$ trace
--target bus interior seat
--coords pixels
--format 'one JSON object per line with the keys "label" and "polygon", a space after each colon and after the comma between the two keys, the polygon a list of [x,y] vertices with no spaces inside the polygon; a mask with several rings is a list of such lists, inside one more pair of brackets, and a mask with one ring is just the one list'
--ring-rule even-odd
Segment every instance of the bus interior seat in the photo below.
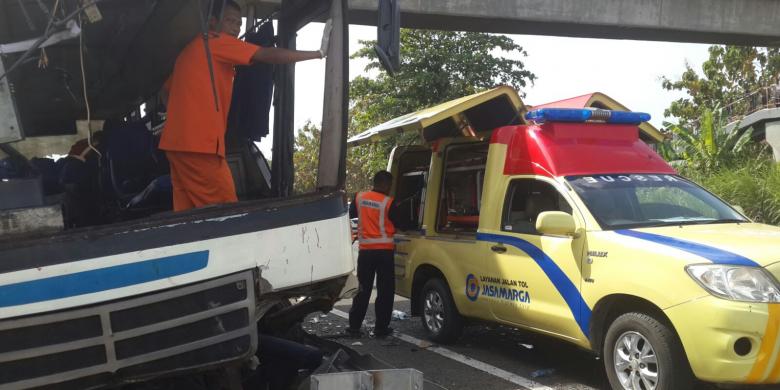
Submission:
{"label": "bus interior seat", "polygon": [[258,199],[270,197],[271,185],[271,172],[270,165],[262,153],[254,142],[247,140],[233,145],[228,144],[228,152],[226,156],[234,181],[237,195],[240,200],[245,200]]}
{"label": "bus interior seat", "polygon": [[105,144],[103,160],[104,174],[103,191],[108,192],[109,198],[114,200],[119,208],[120,219],[144,216],[154,212],[170,210],[172,206],[172,190],[167,162],[162,159],[157,147],[159,141],[143,122],[125,122],[110,128],[105,128]]}

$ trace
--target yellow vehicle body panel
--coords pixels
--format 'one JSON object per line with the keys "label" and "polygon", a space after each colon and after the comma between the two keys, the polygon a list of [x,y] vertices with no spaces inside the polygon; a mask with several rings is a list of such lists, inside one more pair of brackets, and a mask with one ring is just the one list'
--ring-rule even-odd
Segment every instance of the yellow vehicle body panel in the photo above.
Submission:
{"label": "yellow vehicle body panel", "polygon": [[[665,314],[675,326],[693,371],[700,379],[713,382],[758,384],[780,382],[780,363],[777,359],[778,342],[777,331],[780,326],[780,304],[752,304],[729,301],[710,296],[705,296],[665,310]],[[732,347],[739,338],[747,338],[753,347],[750,353],[744,356],[737,355]]]}

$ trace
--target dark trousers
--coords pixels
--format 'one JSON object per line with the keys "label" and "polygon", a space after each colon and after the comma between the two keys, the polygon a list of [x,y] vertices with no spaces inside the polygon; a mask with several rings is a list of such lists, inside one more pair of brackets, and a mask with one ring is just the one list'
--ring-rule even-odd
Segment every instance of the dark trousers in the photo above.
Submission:
{"label": "dark trousers", "polygon": [[359,292],[354,298],[349,314],[349,323],[351,329],[359,329],[365,317],[373,288],[375,274],[377,281],[377,297],[375,301],[375,310],[376,320],[375,329],[380,330],[387,329],[390,323],[393,307],[395,283],[394,272],[394,250],[360,250],[357,263],[357,276],[359,283]]}
{"label": "dark trousers", "polygon": [[319,350],[309,346],[296,343],[288,340],[266,335],[260,335],[258,356],[259,355],[261,364],[255,376],[245,383],[244,388],[278,390],[289,389],[297,377],[299,369],[315,370],[322,362],[323,353]]}

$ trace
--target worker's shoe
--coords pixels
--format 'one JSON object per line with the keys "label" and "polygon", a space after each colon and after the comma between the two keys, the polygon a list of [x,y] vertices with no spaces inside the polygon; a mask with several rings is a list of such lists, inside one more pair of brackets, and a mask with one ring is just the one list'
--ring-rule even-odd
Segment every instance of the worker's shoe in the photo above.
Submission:
{"label": "worker's shoe", "polygon": [[364,334],[360,328],[356,329],[349,327],[348,326],[345,330],[345,334],[347,337],[354,338],[360,338],[364,337]]}
{"label": "worker's shoe", "polygon": [[384,338],[392,335],[394,331],[391,327],[386,327],[388,328],[379,329],[375,328],[373,332],[373,337],[378,338]]}

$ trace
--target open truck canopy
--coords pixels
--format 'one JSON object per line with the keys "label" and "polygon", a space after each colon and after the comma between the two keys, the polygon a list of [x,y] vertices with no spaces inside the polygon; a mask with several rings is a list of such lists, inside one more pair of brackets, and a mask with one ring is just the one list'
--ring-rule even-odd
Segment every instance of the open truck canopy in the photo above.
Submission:
{"label": "open truck canopy", "polygon": [[393,134],[407,132],[420,132],[426,142],[434,141],[440,138],[468,134],[469,128],[475,132],[489,131],[501,126],[523,124],[526,108],[516,91],[512,87],[503,86],[446,102],[439,105],[399,117],[372,128],[348,139],[348,146],[356,146],[374,142]]}

